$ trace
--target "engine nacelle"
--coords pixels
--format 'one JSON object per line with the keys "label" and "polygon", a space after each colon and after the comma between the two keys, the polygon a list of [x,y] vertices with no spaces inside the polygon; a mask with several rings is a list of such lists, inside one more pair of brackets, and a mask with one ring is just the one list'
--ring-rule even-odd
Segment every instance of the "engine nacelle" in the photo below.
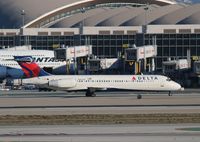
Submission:
{"label": "engine nacelle", "polygon": [[5,79],[7,74],[7,68],[5,67],[0,67],[0,77],[1,79]]}
{"label": "engine nacelle", "polygon": [[76,86],[76,81],[73,79],[65,79],[61,80],[50,80],[49,83],[50,88],[51,87],[66,88],[71,88]]}

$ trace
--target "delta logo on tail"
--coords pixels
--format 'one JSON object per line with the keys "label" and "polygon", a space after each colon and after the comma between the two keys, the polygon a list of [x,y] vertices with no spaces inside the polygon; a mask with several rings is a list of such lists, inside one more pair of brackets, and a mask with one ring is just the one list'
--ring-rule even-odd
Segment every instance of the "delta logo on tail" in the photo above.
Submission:
{"label": "delta logo on tail", "polygon": [[41,76],[45,76],[50,75],[50,74],[46,72],[42,69],[34,62],[32,57],[30,56],[14,56],[14,60],[19,64],[23,71],[26,78],[37,77]]}
{"label": "delta logo on tail", "polygon": [[158,80],[158,77],[156,76],[133,76],[132,79],[133,82],[144,82],[151,81]]}

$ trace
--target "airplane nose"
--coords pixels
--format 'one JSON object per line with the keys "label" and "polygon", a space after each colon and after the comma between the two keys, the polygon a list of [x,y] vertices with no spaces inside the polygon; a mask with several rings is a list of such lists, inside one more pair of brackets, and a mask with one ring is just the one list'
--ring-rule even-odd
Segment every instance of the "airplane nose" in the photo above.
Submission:
{"label": "airplane nose", "polygon": [[181,90],[182,89],[181,85],[175,82],[174,88],[176,89],[174,90]]}

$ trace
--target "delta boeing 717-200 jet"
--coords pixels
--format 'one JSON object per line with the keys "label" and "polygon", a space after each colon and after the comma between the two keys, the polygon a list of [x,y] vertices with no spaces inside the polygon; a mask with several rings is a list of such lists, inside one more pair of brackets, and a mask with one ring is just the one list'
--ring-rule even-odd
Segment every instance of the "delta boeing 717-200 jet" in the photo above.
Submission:
{"label": "delta boeing 717-200 jet", "polygon": [[[165,91],[169,92],[169,96],[171,91],[174,91],[181,90],[181,85],[173,81],[169,78],[165,76],[159,75],[52,75],[46,72],[42,69],[34,62],[33,62],[32,58],[27,56],[25,57],[21,57],[17,56],[19,57],[15,57],[15,59],[21,67],[24,73],[27,78],[22,80],[22,84],[34,84],[43,87],[55,90],[74,91],[78,91],[85,90],[86,92],[86,96],[95,96],[95,91],[99,90],[108,89],[133,90],[146,91]],[[139,99],[142,96],[138,96]]]}

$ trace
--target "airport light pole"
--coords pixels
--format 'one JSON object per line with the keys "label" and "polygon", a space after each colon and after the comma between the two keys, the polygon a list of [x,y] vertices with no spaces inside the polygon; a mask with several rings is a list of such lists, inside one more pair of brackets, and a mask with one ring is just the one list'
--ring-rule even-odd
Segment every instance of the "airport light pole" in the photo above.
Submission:
{"label": "airport light pole", "polygon": [[[26,14],[24,8],[22,11],[21,9],[22,22],[21,30],[20,31],[23,36],[23,30],[25,23],[25,16]],[[27,36],[25,36],[24,44],[27,45],[29,45],[29,37]]]}
{"label": "airport light pole", "polygon": [[76,54],[76,46],[74,46],[74,75],[78,74],[77,73],[77,62],[76,57],[77,59]]}
{"label": "airport light pole", "polygon": [[[143,31],[145,35],[147,32],[147,12],[149,8],[149,6],[148,2],[144,8],[145,12],[145,17],[144,21],[145,19],[144,27],[144,31]],[[146,51],[144,47],[144,72],[146,72],[146,66],[147,62],[146,55]],[[145,45],[145,42],[144,43]]]}
{"label": "airport light pole", "polygon": [[[83,35],[83,31],[84,23],[84,16],[83,19],[81,22],[81,29],[80,32],[81,30],[80,34]],[[81,8],[81,10],[80,10],[82,14],[85,13],[85,8],[83,8],[85,7]]]}
{"label": "airport light pole", "polygon": [[147,27],[148,23],[146,22],[148,22],[147,17],[147,12],[149,8],[149,4],[146,4],[145,8],[144,6],[145,13],[145,17],[144,21],[145,19],[144,26],[144,33],[147,33]]}
{"label": "airport light pole", "polygon": [[22,27],[24,27],[25,23],[25,14],[26,16],[25,10],[21,10],[22,20]]}
{"label": "airport light pole", "polygon": [[[81,22],[81,26],[80,35],[81,33],[80,38],[80,44],[81,42],[81,37],[83,34],[84,33],[83,30],[85,24],[84,21],[85,23],[84,19],[85,21],[84,17],[85,18],[83,15],[83,20]],[[86,74],[88,74],[88,65],[89,55],[87,55],[86,64],[85,62],[86,70]],[[84,8],[80,8],[82,9],[80,10],[82,14],[84,14],[86,10],[85,11],[85,7],[82,7]],[[88,39],[85,35],[85,45],[88,45]]]}

